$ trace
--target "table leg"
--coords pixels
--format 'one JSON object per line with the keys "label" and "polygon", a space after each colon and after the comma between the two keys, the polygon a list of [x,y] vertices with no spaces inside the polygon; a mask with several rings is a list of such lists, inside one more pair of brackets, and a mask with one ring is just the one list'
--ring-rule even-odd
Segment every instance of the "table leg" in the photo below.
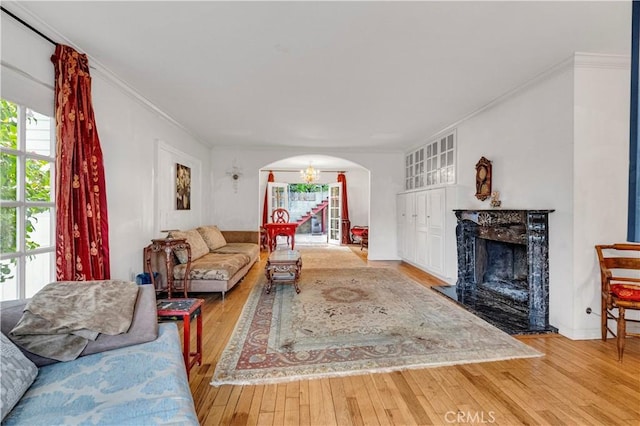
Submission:
{"label": "table leg", "polygon": [[267,279],[267,283],[266,292],[268,295],[270,293],[273,283],[273,275],[271,267],[268,260],[267,260],[267,264],[265,270],[265,274]]}
{"label": "table leg", "polygon": [[296,263],[295,270],[294,283],[295,289],[297,294],[301,293],[300,292],[299,284],[298,283],[302,266],[302,262],[300,258]]}
{"label": "table leg", "polygon": [[171,255],[172,257],[172,250],[169,246],[164,249],[165,254],[166,272],[167,270],[166,277],[167,289],[168,295],[168,299],[172,299],[173,283],[173,273]]}
{"label": "table leg", "polygon": [[187,375],[187,378],[189,378],[190,368],[190,355],[189,357],[190,351],[190,314],[188,313],[185,315],[183,315],[183,341],[184,345],[183,349],[184,359]]}
{"label": "table leg", "polygon": [[202,308],[200,308],[200,311],[198,315],[197,322],[197,363],[198,365],[202,365],[202,353],[203,355],[202,348]]}
{"label": "table leg", "polygon": [[291,250],[294,250],[295,244],[295,231],[291,236]]}
{"label": "table leg", "polygon": [[157,288],[155,280],[153,271],[151,267],[151,257],[152,251],[151,246],[146,246],[144,250],[145,263],[147,271],[150,275],[151,283],[157,291]]}

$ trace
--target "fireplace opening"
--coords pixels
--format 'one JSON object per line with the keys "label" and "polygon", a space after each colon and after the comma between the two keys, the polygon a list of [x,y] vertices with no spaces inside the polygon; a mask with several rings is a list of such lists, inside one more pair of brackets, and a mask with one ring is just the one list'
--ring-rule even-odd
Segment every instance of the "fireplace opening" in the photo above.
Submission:
{"label": "fireplace opening", "polygon": [[475,281],[479,287],[483,287],[488,291],[494,292],[501,296],[519,303],[528,304],[528,295],[529,291],[528,280],[528,270],[526,246],[512,243],[488,240],[481,238],[475,238],[475,244],[476,264]]}

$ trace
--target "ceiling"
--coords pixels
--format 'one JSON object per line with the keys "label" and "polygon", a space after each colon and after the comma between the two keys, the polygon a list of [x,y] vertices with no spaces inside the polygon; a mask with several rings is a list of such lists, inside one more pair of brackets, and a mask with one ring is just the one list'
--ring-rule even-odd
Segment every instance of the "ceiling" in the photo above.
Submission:
{"label": "ceiling", "polygon": [[578,52],[630,54],[631,3],[627,1],[583,2],[484,2],[480,1],[458,2],[268,2],[163,1],[3,2],[4,6],[52,38],[69,44],[88,54],[93,64],[109,71],[180,124],[199,141],[214,146],[266,146],[368,150],[404,150],[424,142],[439,131]]}

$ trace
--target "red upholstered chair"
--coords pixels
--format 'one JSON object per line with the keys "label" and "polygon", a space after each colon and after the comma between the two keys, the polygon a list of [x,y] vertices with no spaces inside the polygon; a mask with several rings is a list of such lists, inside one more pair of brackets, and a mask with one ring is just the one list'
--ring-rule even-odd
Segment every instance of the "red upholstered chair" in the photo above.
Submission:
{"label": "red upholstered chair", "polygon": [[[595,245],[599,260],[601,273],[602,305],[601,329],[602,335],[602,340],[606,341],[610,332],[617,340],[618,360],[622,362],[626,336],[640,337],[640,333],[626,332],[626,322],[640,323],[640,321],[625,318],[625,311],[629,309],[640,310],[640,244],[623,243],[608,245]],[[617,328],[616,333],[608,327],[608,320],[613,320],[617,322]],[[616,308],[618,316],[614,315]]]}

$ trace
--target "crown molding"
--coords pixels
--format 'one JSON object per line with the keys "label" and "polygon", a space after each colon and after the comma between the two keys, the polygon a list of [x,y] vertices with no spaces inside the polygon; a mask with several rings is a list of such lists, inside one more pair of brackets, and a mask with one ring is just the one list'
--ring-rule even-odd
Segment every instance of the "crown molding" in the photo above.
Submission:
{"label": "crown molding", "polygon": [[144,96],[138,92],[116,74],[80,46],[66,37],[28,9],[25,5],[20,2],[14,1],[4,1],[3,6],[40,31],[48,37],[54,40],[58,40],[58,43],[67,45],[72,47],[78,51],[87,55],[90,65],[90,69],[106,81],[155,114],[186,133],[203,146],[210,149],[211,145],[203,141],[197,136],[183,125]]}
{"label": "crown molding", "polygon": [[[464,116],[423,140],[430,141],[435,139],[444,133],[449,132],[464,122],[478,115],[483,112],[492,108],[519,94],[528,88],[537,84],[567,69],[584,68],[617,69],[630,69],[630,55],[601,54],[580,52],[575,52],[574,54],[543,71],[527,81],[495,98],[479,108]],[[423,142],[415,145],[410,149],[405,152],[409,152],[422,146],[428,142]]]}
{"label": "crown molding", "polygon": [[577,68],[590,68],[613,69],[621,69],[628,70],[630,69],[631,61],[630,55],[597,54],[592,53],[576,52],[574,55],[574,66]]}

